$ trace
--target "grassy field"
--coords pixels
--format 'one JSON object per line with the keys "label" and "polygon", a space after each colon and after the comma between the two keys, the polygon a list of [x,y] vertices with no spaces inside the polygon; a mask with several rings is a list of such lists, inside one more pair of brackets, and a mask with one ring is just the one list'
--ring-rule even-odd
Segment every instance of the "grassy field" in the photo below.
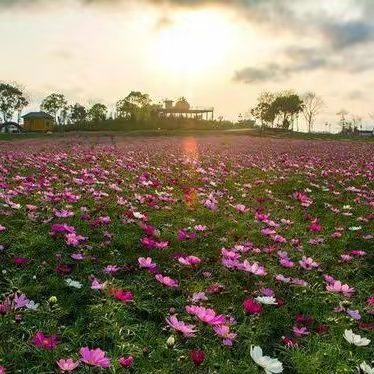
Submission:
{"label": "grassy field", "polygon": [[[158,138],[144,132],[128,134],[58,134],[38,136],[1,136],[0,153],[0,373],[48,374],[73,369],[77,373],[141,373],[179,374],[190,373],[245,374],[266,373],[313,374],[358,373],[374,366],[374,144],[367,142],[336,141],[325,137],[326,141],[249,136],[245,133],[196,136],[196,132],[164,136],[171,133],[158,132]],[[255,359],[250,346],[261,346],[264,355],[279,360]],[[105,358],[92,356],[84,347],[105,351]],[[60,360],[69,358],[78,366],[65,364]],[[362,338],[350,336],[349,329]]]}

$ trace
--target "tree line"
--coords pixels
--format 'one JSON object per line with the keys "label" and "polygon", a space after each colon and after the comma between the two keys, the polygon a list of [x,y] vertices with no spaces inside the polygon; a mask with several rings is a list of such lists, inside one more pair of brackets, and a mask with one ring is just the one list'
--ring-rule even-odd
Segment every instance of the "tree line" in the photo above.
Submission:
{"label": "tree line", "polygon": [[[148,94],[137,91],[131,91],[126,97],[116,101],[114,113],[109,113],[109,109],[105,104],[97,102],[87,107],[79,103],[69,104],[64,94],[53,93],[44,98],[41,103],[40,108],[54,117],[57,125],[64,125],[91,122],[99,123],[108,119],[124,119],[136,122],[144,122],[157,118],[158,110],[162,107],[162,103],[154,103]],[[317,117],[325,105],[323,99],[313,92],[309,92],[300,95],[292,91],[271,92],[266,90],[259,95],[256,106],[249,111],[250,117],[246,120],[240,115],[237,125],[248,127],[255,126],[263,128],[278,128],[286,130],[293,129],[301,116],[307,124],[308,132],[312,132]],[[10,121],[17,115],[19,124],[22,112],[29,103],[29,99],[18,85],[0,82],[0,121],[5,122]],[[352,124],[345,119],[347,112],[343,110],[336,114],[343,116],[338,123],[342,128],[342,132],[347,132],[347,128],[358,128],[362,118],[353,115]],[[217,122],[224,122],[223,117],[219,117]]]}

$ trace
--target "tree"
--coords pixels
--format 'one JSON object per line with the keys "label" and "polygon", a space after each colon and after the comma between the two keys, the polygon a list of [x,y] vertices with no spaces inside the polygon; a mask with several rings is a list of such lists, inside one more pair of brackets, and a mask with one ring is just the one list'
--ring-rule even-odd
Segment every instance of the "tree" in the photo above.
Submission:
{"label": "tree", "polygon": [[41,110],[42,110],[54,116],[57,124],[62,124],[66,123],[67,115],[67,101],[63,94],[59,94],[53,93],[46,97],[42,102],[41,106]]}
{"label": "tree", "polygon": [[28,105],[28,101],[22,92],[18,87],[8,84],[4,83],[0,83],[0,111],[3,118],[3,122],[10,121],[13,117],[14,113],[17,111],[20,113],[23,109],[25,107]]}
{"label": "tree", "polygon": [[129,95],[125,98],[120,100],[116,103],[116,108],[117,116],[121,118],[126,118],[129,116],[133,119],[137,120],[146,118],[150,116],[151,110],[151,100],[148,94],[143,94],[137,91],[131,91]]}
{"label": "tree", "polygon": [[312,130],[315,118],[320,112],[324,104],[323,100],[313,92],[308,92],[302,97],[303,103],[303,108],[302,112],[305,119],[307,123],[308,129],[309,134]]}
{"label": "tree", "polygon": [[286,91],[279,94],[278,95],[272,104],[273,109],[274,113],[278,116],[278,127],[285,129],[289,129],[291,123],[293,126],[293,122],[296,116],[302,111],[303,107],[303,102],[299,95],[289,91]]}
{"label": "tree", "polygon": [[76,103],[70,107],[70,117],[71,121],[75,124],[80,122],[84,122],[87,118],[87,111],[85,107],[78,103]]}
{"label": "tree", "polygon": [[104,121],[106,118],[108,109],[107,108],[104,104],[99,103],[95,103],[88,111],[88,116],[91,121]]}
{"label": "tree", "polygon": [[250,111],[254,118],[261,122],[261,127],[268,126],[270,125],[272,128],[276,117],[276,113],[274,109],[273,103],[275,99],[275,95],[270,92],[266,91],[260,95],[258,99],[258,103],[255,108]]}

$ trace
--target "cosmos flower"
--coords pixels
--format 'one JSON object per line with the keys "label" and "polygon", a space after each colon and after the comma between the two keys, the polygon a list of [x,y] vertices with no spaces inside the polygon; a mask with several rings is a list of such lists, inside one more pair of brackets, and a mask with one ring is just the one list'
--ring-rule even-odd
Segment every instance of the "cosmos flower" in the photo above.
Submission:
{"label": "cosmos flower", "polygon": [[343,284],[339,281],[335,281],[335,282],[326,286],[327,291],[334,292],[339,292],[343,293],[343,295],[347,297],[351,296],[354,292],[355,291],[354,288],[349,287],[347,284]]}
{"label": "cosmos flower", "polygon": [[148,257],[147,258],[141,257],[139,257],[138,260],[139,266],[143,268],[153,269],[154,268],[157,266],[156,264],[152,262],[152,258]]}
{"label": "cosmos flower", "polygon": [[73,280],[69,278],[68,277],[65,281],[68,286],[79,289],[82,288],[82,284],[81,283],[77,281],[73,281]]}
{"label": "cosmos flower", "polygon": [[221,325],[224,323],[225,317],[222,315],[216,315],[216,312],[212,309],[206,308],[201,306],[201,307],[193,305],[191,306],[186,306],[186,311],[190,314],[194,315],[202,321],[210,325]]}
{"label": "cosmos flower", "polygon": [[49,337],[44,335],[43,331],[39,331],[34,334],[34,335],[32,339],[32,343],[38,347],[40,348],[47,349],[54,349],[59,343],[56,336],[51,336]]}
{"label": "cosmos flower", "polygon": [[194,350],[190,352],[190,357],[191,359],[197,367],[201,365],[203,362],[205,358],[205,355],[203,351],[199,350]]}
{"label": "cosmos flower", "polygon": [[196,330],[194,325],[190,325],[186,324],[182,321],[178,320],[176,315],[173,315],[168,318],[166,318],[166,322],[167,322],[169,326],[180,332],[186,337],[194,337],[195,335]]}
{"label": "cosmos flower", "polygon": [[269,305],[276,305],[278,304],[276,298],[273,296],[259,296],[255,298],[256,301],[262,304]]}
{"label": "cosmos flower", "polygon": [[259,303],[250,298],[247,298],[243,303],[243,307],[246,313],[251,314],[261,314],[262,312],[262,305]]}
{"label": "cosmos flower", "polygon": [[60,369],[64,372],[70,372],[72,371],[79,366],[80,362],[79,360],[77,361],[73,361],[73,359],[69,358],[67,359],[61,359],[57,361],[56,362]]}
{"label": "cosmos flower", "polygon": [[81,361],[89,365],[98,367],[107,368],[111,366],[110,358],[105,357],[105,352],[99,348],[94,349],[90,349],[87,347],[82,347],[80,350],[81,357]]}
{"label": "cosmos flower", "polygon": [[119,363],[122,367],[127,368],[133,365],[133,362],[134,360],[132,356],[127,356],[129,357],[124,358],[126,357],[121,357],[118,362],[119,362]]}
{"label": "cosmos flower", "polygon": [[256,347],[251,346],[250,351],[250,355],[257,365],[262,367],[265,370],[266,374],[275,374],[282,373],[283,371],[283,366],[281,362],[275,358],[272,358],[268,356],[263,356],[263,354],[262,349],[258,346],[254,346]]}
{"label": "cosmos flower", "polygon": [[368,338],[363,338],[359,335],[354,334],[352,330],[351,329],[349,330],[346,329],[344,332],[344,337],[348,342],[357,346],[366,346],[370,344],[371,340],[367,339]]}
{"label": "cosmos flower", "polygon": [[360,368],[363,372],[365,374],[374,374],[374,367],[370,367],[365,361],[360,364]]}
{"label": "cosmos flower", "polygon": [[226,346],[232,346],[232,341],[237,338],[237,334],[235,333],[230,332],[230,327],[225,325],[223,325],[219,326],[213,327],[213,329],[218,336],[222,338],[223,338],[223,344]]}
{"label": "cosmos flower", "polygon": [[162,276],[161,274],[156,274],[155,276],[156,280],[165,285],[172,288],[178,288],[178,282],[175,280],[171,278],[166,276]]}
{"label": "cosmos flower", "polygon": [[181,257],[178,259],[179,263],[180,263],[188,267],[191,267],[196,265],[200,263],[201,261],[201,259],[195,256],[188,256],[184,258],[182,257]]}

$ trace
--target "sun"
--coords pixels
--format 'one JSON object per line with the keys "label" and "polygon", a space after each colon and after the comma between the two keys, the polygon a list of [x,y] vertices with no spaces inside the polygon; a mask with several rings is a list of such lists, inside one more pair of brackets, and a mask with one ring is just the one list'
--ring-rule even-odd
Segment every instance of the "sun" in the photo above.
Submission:
{"label": "sun", "polygon": [[172,73],[179,74],[194,75],[203,74],[220,66],[223,62],[228,53],[232,31],[232,26],[222,12],[211,10],[195,10],[191,11],[182,11],[175,14],[170,24],[167,25],[158,30],[152,42],[152,55],[156,64]]}

